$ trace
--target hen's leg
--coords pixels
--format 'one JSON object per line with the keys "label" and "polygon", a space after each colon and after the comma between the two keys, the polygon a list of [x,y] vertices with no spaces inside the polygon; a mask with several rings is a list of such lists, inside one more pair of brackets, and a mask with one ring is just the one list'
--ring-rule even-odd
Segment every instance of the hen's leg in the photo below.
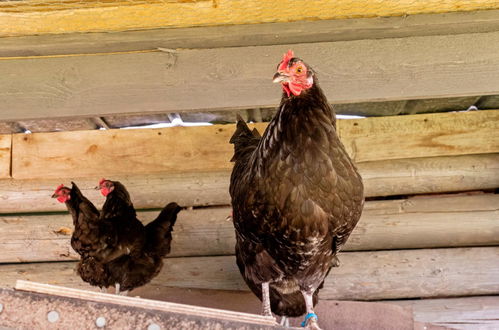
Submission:
{"label": "hen's leg", "polygon": [[101,287],[100,290],[102,293],[107,293],[107,288],[103,287]]}
{"label": "hen's leg", "polygon": [[115,294],[118,295],[120,294],[120,285],[119,283],[115,283]]}
{"label": "hen's leg", "polygon": [[262,284],[262,306],[263,310],[262,314],[265,316],[272,316],[270,301],[269,282],[265,282],[263,283]]}
{"label": "hen's leg", "polygon": [[285,316],[282,316],[280,321],[280,325],[284,327],[289,327],[289,318]]}
{"label": "hen's leg", "polygon": [[306,306],[307,314],[304,321],[300,324],[308,329],[318,330],[321,330],[318,325],[318,318],[314,311],[313,306],[313,292],[303,291],[301,291],[302,294],[305,300]]}

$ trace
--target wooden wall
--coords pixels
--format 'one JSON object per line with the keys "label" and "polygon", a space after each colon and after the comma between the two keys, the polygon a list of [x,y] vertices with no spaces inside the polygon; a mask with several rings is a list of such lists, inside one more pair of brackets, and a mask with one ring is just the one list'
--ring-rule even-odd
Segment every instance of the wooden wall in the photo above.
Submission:
{"label": "wooden wall", "polygon": [[[323,299],[351,299],[364,300],[496,294],[499,281],[499,264],[490,261],[499,257],[499,196],[486,191],[499,187],[499,110],[341,120],[339,132],[351,155],[357,161],[365,182],[367,197],[409,195],[389,200],[367,201],[362,218],[341,256],[342,267],[333,270],[322,294]],[[2,137],[9,142],[12,137],[11,163],[8,158],[0,185],[1,217],[0,262],[11,263],[0,267],[3,274],[0,285],[12,285],[17,278],[88,288],[73,272],[75,255],[68,244],[72,220],[67,213],[55,213],[65,208],[49,197],[56,185],[74,180],[90,198],[100,205],[103,200],[93,188],[102,176],[123,181],[129,189],[142,220],[149,221],[158,213],[154,210],[173,200],[196,209],[181,212],[174,234],[173,250],[164,270],[150,287],[159,288],[171,286],[209,289],[246,290],[233,260],[234,235],[232,225],[226,218],[230,213],[228,190],[231,148],[227,141],[235,125],[154,129],[118,131],[93,131],[23,134]],[[450,194],[463,190],[480,190],[484,192]],[[266,124],[256,124],[261,130]]]}
{"label": "wooden wall", "polygon": [[219,0],[214,1],[208,0],[185,1],[181,0],[161,1],[146,0],[96,1],[22,0],[24,1],[0,3],[0,11],[4,13],[0,17],[0,36],[30,35],[35,34],[134,30],[173,27],[183,27],[236,24],[250,24],[272,22],[285,22],[305,20],[318,20],[363,17],[398,16],[428,13],[441,13],[457,11],[466,11],[498,9],[499,3],[495,0],[483,0],[467,1],[463,0],[439,1],[414,0],[410,1],[382,0],[360,0],[315,1],[313,7],[307,0],[298,0],[291,2],[283,0],[247,0],[243,1]]}
{"label": "wooden wall", "polygon": [[[142,296],[166,299],[173,288],[247,290],[234,264],[234,230],[227,218],[230,213],[228,189],[232,149],[228,142],[235,125],[132,130],[95,130],[104,116],[118,119],[125,115],[151,115],[164,122],[168,112],[198,115],[204,111],[216,111],[233,116],[238,110],[267,109],[279,102],[279,88],[270,84],[273,68],[283,52],[290,48],[318,69],[321,84],[333,103],[372,105],[359,114],[380,116],[394,111],[385,108],[390,102],[407,105],[403,113],[424,112],[433,106],[432,100],[452,97],[475,104],[478,98],[499,94],[498,65],[499,24],[498,11],[388,19],[303,22],[189,29],[145,31],[108,34],[45,36],[0,39],[0,99],[0,119],[7,128],[29,122],[74,120],[74,127],[86,127],[90,130],[46,133],[0,135],[0,286],[12,286],[17,278],[89,289],[74,273],[76,255],[70,247],[71,220],[64,207],[49,197],[57,185],[74,180],[88,197],[101,207],[103,199],[94,188],[101,177],[122,181],[128,188],[142,221],[150,221],[165,204],[173,200],[192,209],[181,212],[175,229],[172,251],[162,272],[151,284],[137,291]],[[321,294],[322,299],[379,300],[424,299],[410,302],[424,322],[436,318],[426,311],[446,297],[467,297],[467,302],[484,299],[488,306],[499,306],[499,196],[499,110],[476,111],[373,117],[338,121],[340,137],[364,178],[367,200],[362,218],[340,257],[341,266],[332,271]],[[452,298],[444,303],[458,307],[460,299]],[[255,123],[261,132],[267,123]],[[477,309],[466,304],[466,311]]]}

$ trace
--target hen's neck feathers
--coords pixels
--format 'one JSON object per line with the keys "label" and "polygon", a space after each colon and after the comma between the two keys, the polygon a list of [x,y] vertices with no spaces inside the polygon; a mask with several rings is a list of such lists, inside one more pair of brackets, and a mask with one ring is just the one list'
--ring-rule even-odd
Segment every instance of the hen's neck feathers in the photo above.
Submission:
{"label": "hen's neck feathers", "polygon": [[323,92],[316,81],[313,86],[300,95],[288,97],[284,92],[283,94],[280,105],[276,114],[267,128],[259,144],[255,155],[258,159],[263,160],[268,157],[272,157],[272,151],[283,147],[283,144],[300,148],[300,141],[302,141],[304,136],[310,136],[312,130],[324,130],[329,135],[332,131],[336,130],[336,117],[333,109],[327,100]]}

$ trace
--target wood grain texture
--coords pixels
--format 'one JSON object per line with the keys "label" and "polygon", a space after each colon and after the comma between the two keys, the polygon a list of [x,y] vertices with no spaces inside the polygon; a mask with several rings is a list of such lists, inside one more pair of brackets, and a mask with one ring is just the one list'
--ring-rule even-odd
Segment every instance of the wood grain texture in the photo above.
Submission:
{"label": "wood grain texture", "polygon": [[491,55],[499,52],[499,32],[486,33],[347,41],[269,46],[202,49],[179,49],[172,52],[151,51],[131,53],[32,58],[0,60],[0,82],[4,87],[0,92],[4,106],[10,110],[0,113],[0,120],[13,120],[61,117],[94,116],[121,114],[180,112],[195,112],[276,106],[280,98],[280,87],[271,83],[271,78],[283,52],[291,48],[318,72],[321,85],[331,103],[348,103],[499,94],[499,59]]}
{"label": "wood grain texture", "polygon": [[[183,314],[185,316],[196,316],[206,318],[215,318],[227,321],[252,323],[254,325],[275,325],[275,319],[261,315],[256,315],[245,313],[214,309],[196,306],[190,306],[182,304],[163,302],[146,299],[101,293],[95,293],[84,290],[69,288],[22,280],[18,280],[14,288],[18,291],[30,292],[44,294],[51,296],[57,296],[60,298],[70,298],[87,301],[87,303],[91,302],[95,302],[120,305],[124,307],[146,308],[151,310]],[[108,317],[112,315],[107,314]]]}
{"label": "wood grain texture", "polygon": [[0,4],[0,11],[4,13],[0,18],[0,36],[12,36],[53,33],[138,30],[165,27],[174,27],[260,23],[271,22],[284,22],[304,20],[333,19],[359,17],[397,16],[426,13],[437,13],[459,11],[468,11],[499,8],[499,3],[495,0],[477,0],[472,2],[462,0],[444,1],[427,1],[421,0],[403,1],[387,0],[367,1],[341,0],[332,2],[324,0],[314,2],[313,7],[305,0],[289,2],[284,0],[270,1],[261,0],[241,1],[219,0],[215,2],[203,0],[201,1],[143,1],[139,2],[121,1],[117,2],[43,1],[24,1],[18,4],[10,2]]}
{"label": "wood grain texture", "polygon": [[[370,300],[452,296],[483,295],[494,295],[499,293],[499,264],[490,261],[499,259],[499,247],[403,250],[368,252],[345,252],[340,255],[341,267],[332,269],[319,296],[323,299],[354,300]],[[230,290],[247,290],[238,270],[233,256],[221,256],[219,257],[183,258],[170,258],[166,260],[163,270],[147,287],[159,291],[166,287],[183,287]],[[75,262],[60,262],[56,263],[10,264],[0,266],[0,287],[12,287],[17,279],[21,279],[77,288],[90,288],[74,272]]]}
{"label": "wood grain texture", "polygon": [[0,178],[9,178],[11,175],[11,150],[12,136],[8,134],[0,135]]}
{"label": "wood grain texture", "polygon": [[173,49],[182,48],[211,48],[291,44],[300,43],[325,42],[372,39],[409,37],[418,36],[445,35],[499,31],[499,10],[494,10],[467,12],[455,12],[439,14],[423,14],[398,17],[384,17],[332,20],[299,21],[284,23],[270,23],[239,25],[209,26],[184,28],[147,30],[110,33],[72,33],[4,38],[0,38],[0,57],[52,55],[57,54],[72,54],[131,51],[161,47]]}
{"label": "wood grain texture", "polygon": [[448,327],[453,329],[474,330],[493,330],[499,328],[499,320],[497,317],[499,314],[499,296],[484,296],[482,297],[469,297],[442,299],[409,300],[401,301],[388,301],[385,303],[392,303],[401,306],[408,306],[412,308],[415,320],[421,322],[425,322]]}
{"label": "wood grain texture", "polygon": [[[112,329],[152,329],[151,324],[161,329],[227,329],[242,330],[253,329],[270,330],[275,329],[275,319],[256,315],[189,306],[127,297],[120,299],[118,295],[100,294],[84,291],[79,294],[84,297],[91,296],[86,299],[81,299],[68,298],[60,292],[50,295],[27,292],[16,290],[0,289],[0,298],[7,307],[3,310],[0,326],[5,329],[33,328],[40,329],[52,328],[63,329],[79,329],[100,328],[104,327]],[[46,316],[55,311],[58,318],[54,321]],[[60,288],[60,291],[73,291],[77,289]],[[103,324],[99,324],[101,320]]]}
{"label": "wood grain texture", "polygon": [[[355,251],[401,249],[499,245],[499,195],[483,194],[466,196],[422,197],[399,200],[366,202],[361,220],[350,237],[344,249],[346,251]],[[0,263],[13,262],[30,262],[75,260],[79,256],[70,248],[69,235],[73,227],[70,215],[34,215],[0,216]],[[233,224],[228,217],[231,213],[230,206],[218,208],[196,209],[192,211],[185,210],[180,213],[173,233],[172,253],[168,257],[234,255],[235,238]],[[139,212],[139,217],[145,224],[156,218],[159,211]]]}
{"label": "wood grain texture", "polygon": [[[178,127],[159,129],[91,131],[24,134],[13,134],[12,177],[16,179],[85,177],[127,174],[204,172],[229,170],[233,167],[229,161],[233,153],[233,147],[228,142],[235,129],[235,125],[214,125],[203,127]],[[413,115],[409,116],[368,118],[352,120],[340,120],[338,132],[342,141],[353,160],[359,162],[424,157],[490,153],[499,153],[499,110],[471,112]],[[259,123],[255,125],[262,133],[267,124]]]}
{"label": "wood grain texture", "polygon": [[[360,163],[358,167],[363,178],[366,197],[437,193],[491,189],[499,187],[499,154],[490,154],[453,156],[392,160]],[[230,205],[230,197],[228,192],[230,171],[172,174],[166,173],[139,175],[113,175],[109,178],[124,183],[131,195],[135,206],[141,209],[161,208],[169,202],[174,201],[184,206]],[[49,198],[57,186],[62,183],[69,185],[69,179],[56,178],[52,179],[6,179],[0,180],[0,213],[19,213],[65,211],[65,206]],[[77,183],[84,193],[100,207],[104,200],[94,188],[100,176],[89,178],[70,178]]]}

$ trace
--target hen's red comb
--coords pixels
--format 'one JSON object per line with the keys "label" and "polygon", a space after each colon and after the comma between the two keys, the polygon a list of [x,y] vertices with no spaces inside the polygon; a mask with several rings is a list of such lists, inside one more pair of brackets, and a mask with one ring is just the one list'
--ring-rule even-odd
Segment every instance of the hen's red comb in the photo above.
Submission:
{"label": "hen's red comb", "polygon": [[55,193],[58,193],[63,187],[64,189],[64,184],[61,184],[56,188]]}
{"label": "hen's red comb", "polygon": [[290,60],[293,58],[294,58],[294,53],[292,50],[288,50],[288,52],[287,53],[283,55],[283,58],[280,65],[278,69],[280,70],[284,70],[286,69],[288,65]]}
{"label": "hen's red comb", "polygon": [[101,185],[106,181],[108,181],[104,178],[102,178],[99,182],[99,187]]}

